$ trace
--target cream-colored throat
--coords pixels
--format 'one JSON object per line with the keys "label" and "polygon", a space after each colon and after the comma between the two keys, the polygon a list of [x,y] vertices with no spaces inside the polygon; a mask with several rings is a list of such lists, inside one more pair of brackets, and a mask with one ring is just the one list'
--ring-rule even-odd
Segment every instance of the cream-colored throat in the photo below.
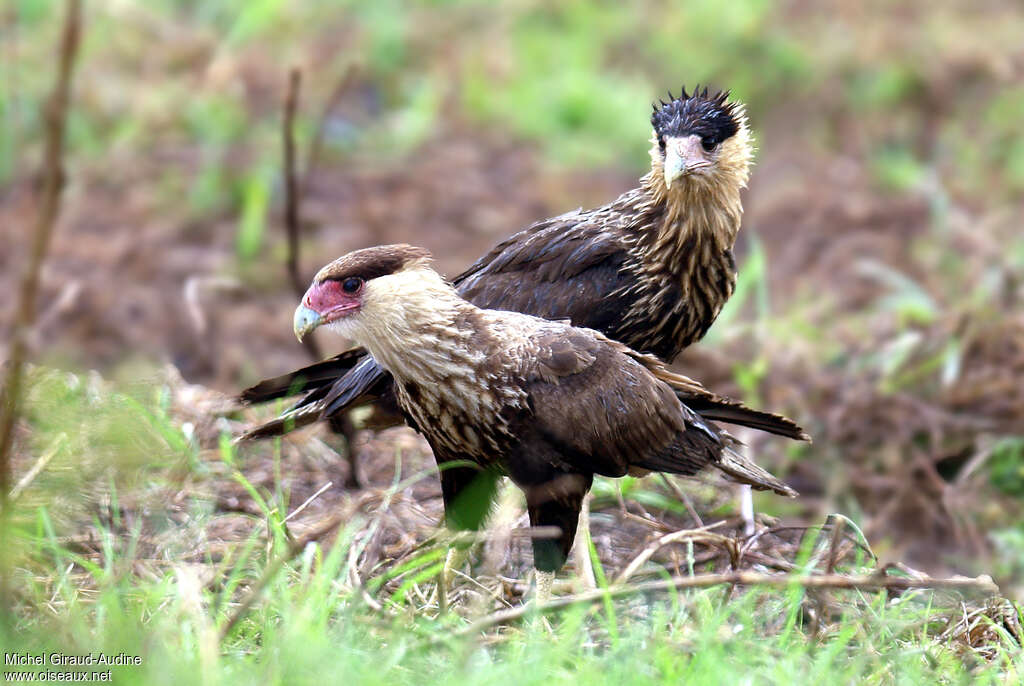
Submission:
{"label": "cream-colored throat", "polygon": [[485,354],[470,344],[475,331],[457,325],[474,306],[462,300],[438,274],[428,269],[405,271],[371,280],[366,284],[361,311],[348,323],[335,328],[367,349],[380,364],[399,380],[429,383],[466,375],[468,370],[481,362]]}
{"label": "cream-colored throat", "polygon": [[683,264],[696,257],[705,257],[707,253],[723,254],[733,248],[742,220],[742,208],[739,189],[711,188],[703,184],[691,183],[680,189],[665,190],[664,207],[659,230],[648,234],[648,244],[642,247],[647,262],[658,265]]}

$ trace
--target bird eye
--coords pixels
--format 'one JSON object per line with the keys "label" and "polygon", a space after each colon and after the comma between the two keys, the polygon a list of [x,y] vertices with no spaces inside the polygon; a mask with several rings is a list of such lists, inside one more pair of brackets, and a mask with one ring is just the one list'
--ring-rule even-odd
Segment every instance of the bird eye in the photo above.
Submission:
{"label": "bird eye", "polygon": [[702,148],[707,152],[711,152],[717,147],[718,143],[711,139],[707,138],[703,138],[701,141]]}
{"label": "bird eye", "polygon": [[351,277],[346,279],[342,284],[342,289],[345,293],[352,294],[356,293],[361,288],[363,281],[357,277]]}

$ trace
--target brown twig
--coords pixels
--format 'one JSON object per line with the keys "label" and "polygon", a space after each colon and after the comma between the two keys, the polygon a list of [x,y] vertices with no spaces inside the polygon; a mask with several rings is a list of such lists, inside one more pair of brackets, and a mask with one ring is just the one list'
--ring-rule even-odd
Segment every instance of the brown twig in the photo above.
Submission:
{"label": "brown twig", "polygon": [[836,518],[834,523],[830,538],[829,552],[826,567],[826,574],[830,574],[834,573],[837,563],[840,558],[839,552],[839,548],[842,541],[846,522],[845,518]]}
{"label": "brown twig", "polygon": [[[287,267],[291,284],[297,296],[301,298],[305,291],[305,285],[300,272],[299,258],[300,252],[300,191],[296,168],[294,121],[297,110],[302,76],[299,68],[291,68],[289,75],[282,132],[283,144],[285,187],[285,214],[284,218],[288,241]],[[315,340],[311,337],[305,337],[302,342],[311,357],[315,360],[321,360],[321,352]]]}
{"label": "brown twig", "polygon": [[301,71],[297,68],[292,68],[289,73],[282,130],[285,180],[285,221],[288,237],[288,271],[293,288],[298,296],[302,296],[305,289],[299,270],[299,198],[297,190],[298,184],[296,172],[294,128],[294,121],[298,105],[298,101],[301,84]]}
{"label": "brown twig", "polygon": [[576,605],[591,603],[609,598],[675,589],[700,588],[722,585],[764,586],[782,589],[796,584],[808,589],[891,590],[923,589],[971,590],[998,595],[999,587],[986,575],[975,577],[930,578],[892,577],[882,574],[848,576],[835,574],[804,576],[780,574],[776,575],[745,571],[726,573],[691,576],[677,576],[667,580],[660,580],[596,590],[555,599],[538,608],[533,602],[514,608],[495,612],[479,619],[464,627],[428,641],[428,645],[437,645],[451,638],[473,635],[499,625],[514,621],[538,612],[547,613]]}
{"label": "brown twig", "polygon": [[[9,357],[0,405],[0,550],[7,550],[6,536],[9,507],[8,499],[12,475],[10,454],[19,407],[27,347],[26,340],[35,319],[35,303],[38,290],[40,272],[60,209],[61,193],[64,183],[63,158],[66,116],[70,96],[71,82],[81,27],[81,0],[68,0],[59,50],[59,63],[56,83],[45,108],[45,147],[40,210],[34,229],[29,260],[21,280],[17,307],[10,335]],[[0,574],[0,594],[4,611],[9,607],[8,578],[5,555]]]}
{"label": "brown twig", "polygon": [[320,116],[315,133],[311,142],[307,158],[306,170],[302,182],[302,193],[307,192],[315,171],[319,166],[322,156],[324,140],[332,112],[355,81],[360,69],[355,65],[350,65],[346,69],[330,96]]}
{"label": "brown twig", "polygon": [[704,527],[704,522],[697,512],[688,496],[680,488],[669,475],[662,473],[660,476],[662,480],[673,492],[676,496],[684,505],[690,515],[694,520],[697,529]]}
{"label": "brown twig", "polygon": [[[699,542],[711,545],[720,544],[724,547],[731,545],[735,547],[734,539],[711,532],[706,529],[689,529],[672,532],[661,537],[652,542],[631,561],[623,570],[616,579],[617,584],[625,583],[659,550],[667,545],[685,541]],[[730,558],[736,558],[735,554],[730,554]]]}

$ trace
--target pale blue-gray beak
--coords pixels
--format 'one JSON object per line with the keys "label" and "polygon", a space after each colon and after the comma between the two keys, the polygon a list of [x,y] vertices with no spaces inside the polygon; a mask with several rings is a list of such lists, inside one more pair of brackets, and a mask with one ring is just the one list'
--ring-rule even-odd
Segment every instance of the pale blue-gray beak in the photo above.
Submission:
{"label": "pale blue-gray beak", "polygon": [[293,320],[293,330],[297,338],[300,342],[312,331],[323,323],[324,318],[321,314],[310,308],[301,304],[296,308]]}
{"label": "pale blue-gray beak", "polygon": [[667,188],[671,188],[673,182],[685,173],[687,166],[687,161],[679,154],[676,145],[669,145],[666,150],[666,154],[664,164],[664,180]]}
{"label": "pale blue-gray beak", "polygon": [[680,138],[667,138],[664,165],[664,180],[667,188],[671,188],[672,184],[680,178],[697,170],[711,166],[711,162],[706,151],[702,149],[701,138],[695,134]]}

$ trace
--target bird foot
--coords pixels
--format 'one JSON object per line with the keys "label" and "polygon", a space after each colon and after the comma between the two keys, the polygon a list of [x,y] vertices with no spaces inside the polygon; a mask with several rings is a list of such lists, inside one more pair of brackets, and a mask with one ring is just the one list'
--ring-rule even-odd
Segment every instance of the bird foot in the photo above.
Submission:
{"label": "bird foot", "polygon": [[572,552],[577,573],[581,580],[584,590],[595,590],[597,586],[595,573],[591,557],[590,544],[590,494],[587,494],[583,499],[579,516],[575,541]]}
{"label": "bird foot", "polygon": [[539,606],[546,604],[551,600],[552,591],[552,587],[555,576],[555,572],[547,572],[539,570],[535,570],[536,588],[534,602]]}
{"label": "bird foot", "polygon": [[468,549],[455,547],[451,547],[448,551],[438,584],[438,602],[440,613],[446,613],[450,606],[450,592],[455,570],[459,569],[463,565],[467,558],[469,553]]}

